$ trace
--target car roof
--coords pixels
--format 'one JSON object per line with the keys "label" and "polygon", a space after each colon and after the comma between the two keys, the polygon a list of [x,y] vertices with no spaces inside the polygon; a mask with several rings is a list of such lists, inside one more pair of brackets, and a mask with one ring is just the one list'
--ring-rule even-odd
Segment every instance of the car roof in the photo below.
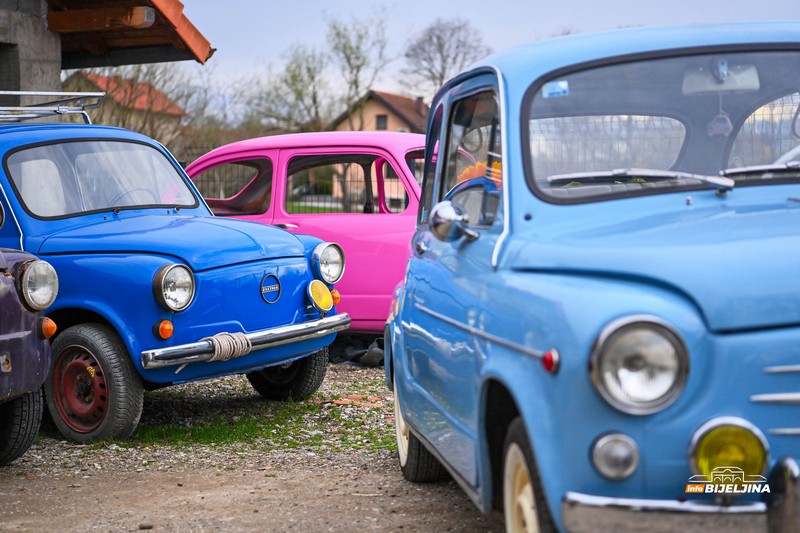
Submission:
{"label": "car roof", "polygon": [[115,139],[123,139],[154,143],[148,137],[133,131],[117,127],[87,124],[54,123],[42,122],[0,123],[0,150],[5,151],[24,145],[43,142],[94,138]]}
{"label": "car roof", "polygon": [[586,64],[615,57],[624,57],[642,53],[666,53],[679,49],[686,54],[686,48],[708,49],[716,47],[747,44],[778,47],[785,45],[800,47],[800,24],[796,21],[763,21],[689,25],[681,26],[658,26],[622,29],[604,32],[575,34],[530,43],[490,55],[469,67],[468,71],[483,67],[487,67],[500,72],[511,85],[526,86],[543,74],[569,65]]}
{"label": "car roof", "polygon": [[223,152],[240,151],[251,149],[268,149],[298,147],[310,147],[351,145],[359,147],[369,147],[380,146],[390,150],[396,150],[405,151],[424,148],[425,136],[421,134],[400,132],[376,131],[331,131],[329,132],[310,132],[286,134],[258,137],[235,142],[217,148],[206,155]]}

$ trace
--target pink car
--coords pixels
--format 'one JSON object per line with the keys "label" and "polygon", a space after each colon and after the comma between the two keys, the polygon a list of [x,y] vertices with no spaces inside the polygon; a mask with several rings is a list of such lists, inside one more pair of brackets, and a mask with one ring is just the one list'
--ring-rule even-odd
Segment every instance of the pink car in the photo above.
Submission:
{"label": "pink car", "polygon": [[216,149],[202,156],[187,167],[187,173],[194,180],[213,212],[219,216],[230,216],[278,226],[294,233],[308,234],[342,245],[347,259],[346,272],[337,287],[343,297],[337,310],[349,313],[352,320],[349,333],[382,336],[394,287],[402,280],[410,250],[410,239],[414,230],[420,192],[424,136],[419,134],[359,131],[291,134],[263,137],[233,143]]}

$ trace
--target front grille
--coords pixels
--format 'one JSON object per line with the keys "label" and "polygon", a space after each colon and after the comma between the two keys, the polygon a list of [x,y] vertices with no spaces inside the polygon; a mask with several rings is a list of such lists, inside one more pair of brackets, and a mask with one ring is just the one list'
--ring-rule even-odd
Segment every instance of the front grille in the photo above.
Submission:
{"label": "front grille", "polygon": [[[800,405],[800,381],[797,385],[798,390],[794,390],[757,394],[751,396],[750,401],[757,404],[786,405]],[[763,368],[763,372],[769,376],[781,376],[790,375],[800,377],[800,365],[782,365],[780,366],[771,366]],[[768,433],[773,435],[790,436],[800,436],[800,424],[797,417],[792,420],[799,425],[788,427],[773,427],[768,429]]]}

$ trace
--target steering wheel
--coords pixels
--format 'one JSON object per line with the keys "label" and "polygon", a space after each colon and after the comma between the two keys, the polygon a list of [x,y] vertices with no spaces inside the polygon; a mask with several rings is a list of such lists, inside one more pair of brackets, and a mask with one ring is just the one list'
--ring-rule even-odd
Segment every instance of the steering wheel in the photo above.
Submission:
{"label": "steering wheel", "polygon": [[153,201],[153,203],[159,203],[154,193],[149,189],[140,187],[126,190],[120,192],[111,199],[110,204],[111,207],[116,207],[117,202],[123,198],[137,192],[145,192]]}

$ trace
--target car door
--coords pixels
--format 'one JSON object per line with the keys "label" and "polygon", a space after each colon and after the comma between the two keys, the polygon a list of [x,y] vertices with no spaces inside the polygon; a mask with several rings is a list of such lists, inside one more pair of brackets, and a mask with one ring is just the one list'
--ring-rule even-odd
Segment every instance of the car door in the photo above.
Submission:
{"label": "car door", "polygon": [[272,223],[293,232],[308,234],[342,245],[346,258],[346,271],[337,288],[343,297],[338,309],[349,314],[352,320],[349,332],[381,334],[388,314],[393,288],[402,280],[410,250],[410,239],[413,232],[417,201],[410,182],[413,178],[406,162],[379,148],[341,148],[320,149],[284,149],[281,154],[281,173],[285,176],[284,189],[277,199]]}
{"label": "car door", "polygon": [[[408,311],[410,319],[403,322],[405,368],[413,390],[401,392],[408,402],[409,422],[467,482],[474,486],[479,482],[476,469],[478,377],[486,355],[486,344],[481,336],[494,296],[487,293],[490,278],[496,273],[491,259],[503,226],[499,103],[494,76],[484,75],[464,81],[435,114],[434,125],[438,119],[443,123],[435,168],[432,154],[426,158],[426,172],[418,227],[412,241],[413,254],[408,267],[406,288],[411,307]],[[437,238],[428,222],[432,215],[431,208],[440,201],[447,201],[469,217],[464,232],[444,240]],[[428,137],[428,154],[434,153],[435,138]]]}

